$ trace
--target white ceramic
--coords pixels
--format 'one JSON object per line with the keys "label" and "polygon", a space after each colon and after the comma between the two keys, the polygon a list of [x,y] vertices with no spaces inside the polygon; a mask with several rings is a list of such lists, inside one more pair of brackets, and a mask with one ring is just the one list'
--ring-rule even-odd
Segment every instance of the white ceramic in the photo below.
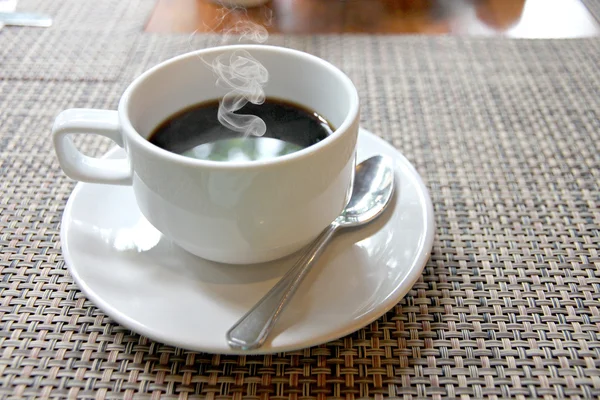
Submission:
{"label": "white ceramic", "polygon": [[[358,159],[362,160],[376,154],[384,154],[393,158],[397,183],[395,197],[389,209],[378,220],[358,230],[341,233],[333,239],[290,303],[264,346],[252,352],[233,350],[227,346],[225,332],[274,285],[295,261],[296,255],[266,264],[243,266],[217,264],[192,256],[167,240],[144,219],[138,209],[130,187],[78,183],[64,210],[61,229],[62,251],[71,275],[89,299],[116,321],[133,330],[157,341],[188,349],[216,353],[269,353],[304,348],[339,338],[369,324],[395,305],[408,291],[420,275],[430,253],[434,234],[433,208],[426,189],[417,172],[399,152],[382,140],[362,130],[359,138]],[[123,157],[123,150],[110,151],[110,158]]]}
{"label": "white ceramic", "polygon": [[[77,109],[63,111],[56,119],[53,130],[55,149],[63,171],[73,179],[88,182],[132,185],[139,208],[152,225],[190,252],[207,259],[226,263],[247,264],[273,260],[295,252],[315,238],[343,209],[349,196],[355,167],[355,149],[359,117],[359,100],[355,87],[346,75],[326,61],[306,53],[281,47],[258,45],[236,45],[205,49],[173,58],[145,72],[126,89],[116,111]],[[318,111],[337,128],[332,135],[318,143],[300,151],[270,160],[229,163],[198,160],[171,153],[152,144],[146,139],[155,127],[174,113],[196,103],[223,97],[229,90],[216,86],[216,77],[201,58],[210,63],[215,57],[235,50],[246,50],[269,70],[269,80],[265,90],[266,95],[289,100]],[[99,160],[84,155],[76,149],[69,137],[73,132],[105,135],[126,149],[128,156],[125,160]]]}
{"label": "white ceramic", "polygon": [[[6,12],[6,13],[10,12],[14,12],[16,8],[16,0],[0,0],[0,12]],[[5,26],[1,21],[0,23],[0,31]]]}

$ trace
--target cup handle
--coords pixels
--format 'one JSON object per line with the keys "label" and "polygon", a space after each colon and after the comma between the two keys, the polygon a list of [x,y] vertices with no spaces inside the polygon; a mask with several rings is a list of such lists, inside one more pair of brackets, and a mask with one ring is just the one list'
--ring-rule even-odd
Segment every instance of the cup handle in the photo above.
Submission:
{"label": "cup handle", "polygon": [[66,175],[75,180],[93,183],[132,185],[132,170],[128,159],[102,159],[86,156],[77,149],[69,135],[74,134],[94,134],[104,136],[116,142],[119,146],[123,147],[123,141],[117,111],[92,109],[68,109],[58,115],[53,126],[52,133],[54,147],[61,167]]}

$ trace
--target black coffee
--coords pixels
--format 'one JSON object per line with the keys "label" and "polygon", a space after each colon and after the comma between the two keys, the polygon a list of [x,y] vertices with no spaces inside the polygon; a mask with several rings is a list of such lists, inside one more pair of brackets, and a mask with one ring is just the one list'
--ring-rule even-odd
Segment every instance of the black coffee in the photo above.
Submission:
{"label": "black coffee", "polygon": [[330,123],[317,113],[286,101],[269,98],[262,104],[256,105],[249,103],[235,114],[251,114],[260,117],[266,124],[266,133],[260,137],[252,135],[245,137],[241,133],[232,131],[219,122],[217,116],[219,105],[218,100],[198,104],[180,111],[158,126],[149,137],[150,142],[169,151],[198,159],[218,161],[240,161],[261,160],[289,154],[315,144],[324,139],[334,131]]}

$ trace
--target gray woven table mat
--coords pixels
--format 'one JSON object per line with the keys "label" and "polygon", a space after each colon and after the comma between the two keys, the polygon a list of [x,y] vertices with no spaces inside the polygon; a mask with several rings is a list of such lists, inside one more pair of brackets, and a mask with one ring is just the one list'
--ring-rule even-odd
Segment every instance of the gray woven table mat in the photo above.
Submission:
{"label": "gray woven table mat", "polygon": [[600,21],[600,0],[581,0],[590,12],[596,19]]}
{"label": "gray woven table mat", "polygon": [[[322,346],[278,355],[237,357],[195,353],[157,343],[133,333],[104,316],[79,290],[65,269],[59,241],[60,217],[74,184],[59,169],[48,136],[55,114],[67,107],[114,108],[128,82],[147,67],[190,48],[187,35],[153,35],[140,33],[153,1],[20,1],[20,9],[48,11],[59,18],[52,29],[5,28],[0,33],[0,248],[0,397],[5,398],[250,398],[345,399],[395,396],[409,398],[553,397],[594,398],[600,396],[600,73],[600,41],[596,39],[547,41],[427,37],[314,36],[270,38],[271,43],[297,48],[322,56],[344,69],[357,85],[363,104],[362,124],[396,146],[413,163],[426,182],[434,202],[437,230],[432,257],[412,291],[391,311],[360,331]],[[103,154],[111,143],[81,136],[78,144],[89,154]],[[219,43],[218,36],[195,36],[190,44],[195,49]]]}

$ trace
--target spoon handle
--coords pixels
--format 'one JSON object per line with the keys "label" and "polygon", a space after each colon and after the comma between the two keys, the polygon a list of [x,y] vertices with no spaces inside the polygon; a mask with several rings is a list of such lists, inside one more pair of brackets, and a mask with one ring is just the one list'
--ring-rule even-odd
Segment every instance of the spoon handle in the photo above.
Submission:
{"label": "spoon handle", "polygon": [[338,224],[334,222],[320,234],[318,238],[309,246],[295,264],[261,300],[230,328],[226,335],[227,340],[230,347],[246,350],[255,349],[263,344],[285,307],[293,296],[302,281],[316,261],[337,229]]}

